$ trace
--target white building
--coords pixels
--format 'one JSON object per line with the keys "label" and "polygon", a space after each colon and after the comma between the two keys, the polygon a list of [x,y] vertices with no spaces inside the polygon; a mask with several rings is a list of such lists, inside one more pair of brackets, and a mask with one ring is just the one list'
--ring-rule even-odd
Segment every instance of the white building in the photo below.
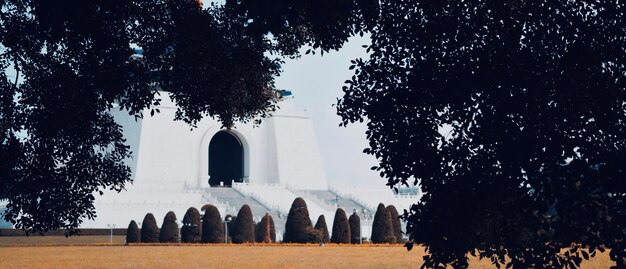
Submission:
{"label": "white building", "polygon": [[[132,219],[141,222],[146,213],[153,213],[159,224],[167,211],[174,211],[180,220],[189,207],[201,208],[205,204],[213,204],[218,207],[223,217],[227,214],[235,215],[243,203],[250,205],[257,221],[267,212],[273,215],[279,237],[284,223],[284,219],[293,200],[297,197],[303,197],[307,203],[311,219],[314,223],[319,215],[325,215],[327,224],[331,225],[337,207],[342,207],[348,215],[355,211],[362,215],[364,237],[369,235],[368,230],[377,202],[396,205],[400,211],[417,200],[415,196],[401,198],[384,189],[373,190],[338,190],[328,186],[311,120],[307,114],[294,108],[292,97],[288,96],[278,103],[280,109],[258,126],[251,124],[238,124],[231,130],[221,129],[221,122],[205,117],[193,130],[187,123],[173,120],[176,109],[175,104],[168,100],[163,100],[158,108],[161,113],[136,120],[122,111],[115,115],[118,122],[124,126],[124,134],[133,152],[133,157],[128,163],[133,172],[134,182],[121,193],[107,192],[95,202],[97,219],[83,223],[82,228],[117,226],[125,228]],[[367,197],[360,198],[361,193]]]}

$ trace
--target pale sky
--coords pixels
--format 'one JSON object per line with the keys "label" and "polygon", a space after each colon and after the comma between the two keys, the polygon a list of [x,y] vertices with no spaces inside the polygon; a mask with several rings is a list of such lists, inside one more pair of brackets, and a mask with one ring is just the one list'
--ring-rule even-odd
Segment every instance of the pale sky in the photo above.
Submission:
{"label": "pale sky", "polygon": [[[385,188],[386,181],[378,176],[377,172],[369,169],[377,164],[376,158],[361,152],[369,145],[365,136],[366,125],[362,123],[349,124],[347,128],[337,126],[341,121],[333,105],[343,96],[342,88],[344,81],[350,79],[355,70],[349,70],[350,60],[368,57],[362,45],[369,45],[369,38],[354,37],[339,50],[326,53],[322,56],[319,51],[314,55],[303,55],[300,59],[286,60],[281,76],[276,79],[276,88],[281,89],[287,89],[292,91],[297,109],[305,110],[311,115],[323,163],[328,181],[331,186],[342,186],[365,185]],[[303,53],[308,48],[303,48]]]}

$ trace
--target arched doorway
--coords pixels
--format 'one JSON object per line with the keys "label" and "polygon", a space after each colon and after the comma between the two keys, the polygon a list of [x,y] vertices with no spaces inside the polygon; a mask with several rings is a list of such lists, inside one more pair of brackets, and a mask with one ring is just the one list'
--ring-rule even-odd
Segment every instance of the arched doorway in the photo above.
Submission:
{"label": "arched doorway", "polygon": [[233,181],[236,182],[242,182],[244,175],[244,158],[243,145],[237,136],[227,131],[223,130],[216,133],[211,140],[209,144],[209,186],[219,186],[223,184],[225,186],[231,186]]}

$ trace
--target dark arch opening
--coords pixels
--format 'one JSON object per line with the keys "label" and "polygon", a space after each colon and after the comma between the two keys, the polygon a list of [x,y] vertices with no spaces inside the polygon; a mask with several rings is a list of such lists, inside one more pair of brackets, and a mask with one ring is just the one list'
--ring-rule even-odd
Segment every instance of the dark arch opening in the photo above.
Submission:
{"label": "dark arch opening", "polygon": [[240,140],[233,134],[227,131],[220,131],[214,135],[209,144],[209,186],[219,186],[223,184],[225,186],[231,186],[233,181],[236,182],[242,182],[244,166],[243,146]]}

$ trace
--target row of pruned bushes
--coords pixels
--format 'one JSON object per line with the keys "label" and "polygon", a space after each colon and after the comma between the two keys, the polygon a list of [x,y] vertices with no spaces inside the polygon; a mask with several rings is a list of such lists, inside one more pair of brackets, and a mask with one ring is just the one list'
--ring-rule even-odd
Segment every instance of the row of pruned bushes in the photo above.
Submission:
{"label": "row of pruned bushes", "polygon": [[[292,204],[287,219],[283,241],[287,243],[322,243],[357,244],[361,242],[361,228],[359,215],[355,212],[348,218],[344,210],[340,208],[336,209],[333,225],[332,235],[329,239],[329,235],[324,215],[320,215],[314,227],[311,223],[306,203],[303,198],[296,198]],[[399,215],[395,207],[392,205],[385,207],[381,202],[377,209],[372,226],[371,243],[398,243],[402,242],[402,233]]]}
{"label": "row of pruned bushes", "polygon": [[[161,228],[158,227],[154,216],[150,213],[146,214],[140,230],[135,221],[131,221],[127,230],[127,243],[154,243],[158,242],[165,243],[181,242],[186,243],[225,243],[224,223],[217,208],[212,205],[206,205],[202,207],[203,215],[195,208],[189,208],[183,217],[182,226],[179,230],[176,220],[176,215],[171,211],[166,214]],[[314,227],[311,221],[305,200],[298,197],[293,202],[286,220],[283,242],[288,243],[320,243],[357,244],[361,242],[361,228],[359,215],[355,212],[348,218],[344,210],[340,208],[336,210],[333,222],[332,236],[330,236],[324,215],[320,215]],[[254,223],[251,210],[248,205],[243,205],[236,217],[228,216],[224,219],[231,219],[228,228],[228,241],[234,243],[251,243],[255,242],[272,243],[276,241],[276,235],[274,222],[271,216],[266,213],[259,223]],[[397,210],[391,205],[386,207],[380,203],[373,219],[371,239],[371,243],[399,243],[402,239],[401,225]]]}
{"label": "row of pruned bushes", "polygon": [[[199,211],[193,207],[189,208],[183,217],[182,226],[179,230],[175,213],[170,211],[166,214],[161,229],[157,225],[156,220],[151,213],[146,214],[143,220],[141,230],[134,220],[130,222],[127,232],[126,243],[173,243],[179,242],[188,243],[225,243],[225,235],[224,224],[217,208],[212,205],[205,205],[201,209],[205,214],[201,216]],[[271,243],[276,241],[276,235],[274,223],[272,217],[267,213],[258,224],[254,223],[251,210],[248,205],[244,205],[239,211],[236,217],[228,215],[224,218],[230,220],[230,225],[228,225],[228,237],[227,241],[234,243],[249,243],[258,242]]]}

